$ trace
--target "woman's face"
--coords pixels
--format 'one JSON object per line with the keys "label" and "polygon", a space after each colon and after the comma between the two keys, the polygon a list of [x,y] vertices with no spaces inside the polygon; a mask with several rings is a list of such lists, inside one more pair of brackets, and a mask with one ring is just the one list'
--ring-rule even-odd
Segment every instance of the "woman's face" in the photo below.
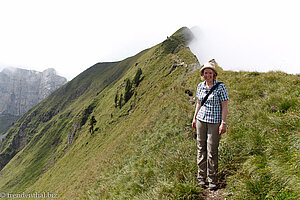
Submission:
{"label": "woman's face", "polygon": [[212,69],[204,69],[203,74],[204,80],[206,81],[210,81],[214,80],[215,73],[214,72]]}

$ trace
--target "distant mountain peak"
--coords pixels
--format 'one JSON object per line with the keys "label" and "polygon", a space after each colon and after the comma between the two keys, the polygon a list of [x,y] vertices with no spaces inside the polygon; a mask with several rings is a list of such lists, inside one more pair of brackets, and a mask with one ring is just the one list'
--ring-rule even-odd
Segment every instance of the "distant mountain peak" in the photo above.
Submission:
{"label": "distant mountain peak", "polygon": [[194,36],[192,32],[189,28],[185,27],[183,27],[181,28],[174,33],[171,37],[175,37],[180,38],[182,42],[186,45],[195,38],[194,37]]}
{"label": "distant mountain peak", "polygon": [[15,72],[15,70],[18,68],[12,67],[5,67],[0,73],[9,74]]}
{"label": "distant mountain peak", "polygon": [[67,82],[67,79],[63,77],[57,75],[56,70],[52,68],[47,69],[42,72],[37,71],[11,67],[5,67],[0,74],[0,114],[9,114],[17,116],[25,113],[32,107],[44,99],[54,91]]}
{"label": "distant mountain peak", "polygon": [[175,53],[179,51],[179,49],[183,47],[188,45],[194,38],[194,36],[190,29],[186,27],[182,27],[169,37],[164,41],[163,41],[162,45],[166,54],[171,53]]}
{"label": "distant mountain peak", "polygon": [[8,73],[23,72],[27,71],[41,73],[45,73],[54,74],[56,75],[57,73],[55,69],[53,68],[48,68],[44,70],[41,72],[35,70],[25,69],[13,67],[5,67],[0,73]]}
{"label": "distant mountain peak", "polygon": [[53,68],[47,68],[49,69],[45,69],[42,73],[46,73],[57,74],[56,70]]}

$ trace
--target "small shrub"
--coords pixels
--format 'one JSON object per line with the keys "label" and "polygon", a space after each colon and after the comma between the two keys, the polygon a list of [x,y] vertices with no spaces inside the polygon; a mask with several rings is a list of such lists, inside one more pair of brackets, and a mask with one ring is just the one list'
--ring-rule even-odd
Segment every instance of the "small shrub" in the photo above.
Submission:
{"label": "small shrub", "polygon": [[95,102],[94,102],[90,104],[83,112],[80,122],[80,127],[84,126],[89,117],[89,116],[92,112],[96,106]]}
{"label": "small shrub", "polygon": [[189,89],[185,89],[185,93],[189,95],[189,96],[193,96],[193,91],[192,93]]}

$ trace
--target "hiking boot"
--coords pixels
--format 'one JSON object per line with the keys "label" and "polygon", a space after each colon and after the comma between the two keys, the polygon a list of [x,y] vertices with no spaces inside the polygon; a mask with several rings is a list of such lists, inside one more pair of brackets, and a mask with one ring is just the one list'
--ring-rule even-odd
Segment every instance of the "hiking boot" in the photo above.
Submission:
{"label": "hiking boot", "polygon": [[207,184],[204,180],[200,180],[199,183],[200,186],[205,189],[207,188]]}
{"label": "hiking boot", "polygon": [[209,190],[213,191],[211,190],[217,190],[217,185],[213,183],[209,183]]}

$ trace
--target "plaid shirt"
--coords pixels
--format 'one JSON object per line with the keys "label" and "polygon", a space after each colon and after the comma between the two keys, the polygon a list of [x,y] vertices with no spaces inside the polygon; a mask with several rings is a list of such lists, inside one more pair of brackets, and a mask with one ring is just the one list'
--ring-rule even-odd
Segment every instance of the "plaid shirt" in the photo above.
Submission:
{"label": "plaid shirt", "polygon": [[[201,107],[196,117],[199,120],[203,122],[212,123],[220,123],[222,119],[222,106],[221,102],[224,101],[229,100],[227,89],[225,85],[226,84],[221,83],[209,96],[206,102]],[[201,102],[209,91],[209,90],[206,89],[206,81],[202,82],[198,85],[197,90],[196,96],[199,100]],[[219,81],[215,80],[214,80],[214,85]]]}

